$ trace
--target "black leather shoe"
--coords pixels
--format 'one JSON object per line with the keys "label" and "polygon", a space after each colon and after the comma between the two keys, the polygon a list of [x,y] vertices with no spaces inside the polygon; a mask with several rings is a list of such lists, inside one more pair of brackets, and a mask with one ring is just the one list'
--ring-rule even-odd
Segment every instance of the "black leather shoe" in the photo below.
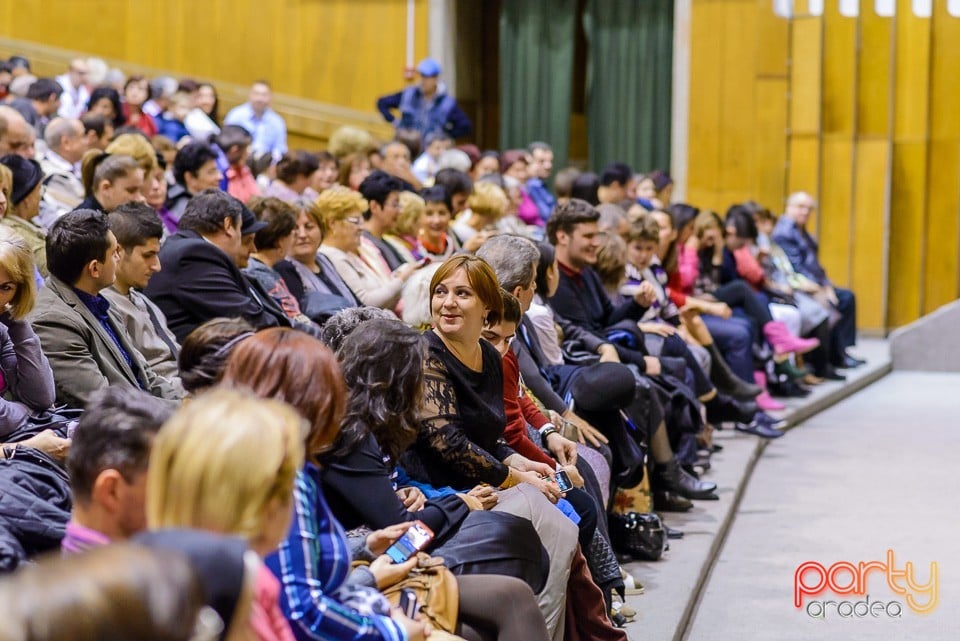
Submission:
{"label": "black leather shoe", "polygon": [[856,358],[846,354],[841,365],[842,368],[850,369],[859,367],[867,363],[866,361],[861,359]]}
{"label": "black leather shoe", "polygon": [[681,468],[679,470],[679,484],[678,492],[686,498],[697,500],[718,500],[718,496],[713,493],[717,488],[716,483],[703,481],[697,479]]}
{"label": "black leather shoe", "polygon": [[768,384],[768,390],[771,395],[775,397],[792,398],[806,398],[811,392],[790,379],[785,381]]}
{"label": "black leather shoe", "polygon": [[693,503],[687,499],[675,493],[666,491],[656,491],[652,493],[652,501],[654,510],[658,512],[686,512],[693,508]]}
{"label": "black leather shoe", "polygon": [[751,434],[765,438],[772,439],[778,438],[783,436],[784,432],[770,427],[759,421],[755,421],[749,424],[741,423],[737,423],[734,428],[738,431]]}
{"label": "black leather shoe", "polygon": [[709,500],[717,500],[717,496],[712,493],[716,490],[716,484],[699,480],[681,467],[674,459],[669,462],[655,465],[651,477],[651,483],[654,488],[678,494],[686,499]]}
{"label": "black leather shoe", "polygon": [[840,373],[832,366],[827,366],[822,372],[814,374],[822,378],[831,381],[846,381],[846,376]]}
{"label": "black leather shoe", "polygon": [[752,401],[741,401],[733,398],[723,393],[718,392],[716,396],[705,404],[707,411],[707,418],[709,422],[715,424],[725,422],[750,422],[758,409],[756,402]]}
{"label": "black leather shoe", "polygon": [[664,524],[664,530],[666,534],[669,539],[680,539],[684,537],[684,532],[680,530],[672,528]]}

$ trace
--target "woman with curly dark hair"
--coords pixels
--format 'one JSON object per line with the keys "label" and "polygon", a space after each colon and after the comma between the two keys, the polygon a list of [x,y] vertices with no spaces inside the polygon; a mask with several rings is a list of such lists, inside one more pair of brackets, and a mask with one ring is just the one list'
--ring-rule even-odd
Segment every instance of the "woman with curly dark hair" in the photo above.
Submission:
{"label": "woman with curly dark hair", "polygon": [[[395,319],[376,319],[354,324],[346,317],[347,331],[337,351],[348,395],[340,432],[332,450],[320,457],[324,496],[333,513],[347,529],[365,525],[375,529],[417,519],[428,525],[437,536],[432,543],[450,541],[439,553],[453,566],[462,556],[458,551],[473,546],[486,549],[473,531],[458,541],[457,533],[470,512],[468,502],[479,508],[480,501],[454,494],[426,500],[420,489],[410,486],[393,491],[399,477],[395,466],[401,455],[416,439],[426,343],[421,334]],[[487,573],[477,574],[475,570],[458,575],[460,634],[468,639],[546,639],[546,629],[531,588],[518,578]],[[511,538],[525,537],[539,543],[531,525],[504,513],[485,513],[475,527],[500,533],[500,558],[513,552]]]}

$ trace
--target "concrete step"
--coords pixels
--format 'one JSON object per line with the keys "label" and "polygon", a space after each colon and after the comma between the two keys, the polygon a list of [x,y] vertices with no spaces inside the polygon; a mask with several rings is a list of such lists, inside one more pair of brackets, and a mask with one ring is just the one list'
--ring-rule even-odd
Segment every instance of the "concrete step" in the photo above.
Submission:
{"label": "concrete step", "polygon": [[[629,638],[635,640],[681,640],[691,619],[711,569],[735,515],[743,493],[758,460],[762,456],[767,441],[731,430],[715,432],[715,441],[725,448],[712,457],[712,468],[703,478],[717,483],[720,501],[696,501],[694,509],[684,514],[665,514],[666,523],[685,532],[685,538],[669,542],[671,548],[659,562],[633,562],[624,567],[645,587],[645,594],[627,596],[626,603],[638,612],[635,621],[626,627]],[[816,386],[808,398],[784,400],[787,409],[774,415],[787,421],[791,428],[883,377],[892,370],[888,341],[877,339],[862,339],[852,353],[869,361],[865,366],[845,372],[848,378],[845,382],[831,382]],[[789,433],[777,441],[789,445]]]}

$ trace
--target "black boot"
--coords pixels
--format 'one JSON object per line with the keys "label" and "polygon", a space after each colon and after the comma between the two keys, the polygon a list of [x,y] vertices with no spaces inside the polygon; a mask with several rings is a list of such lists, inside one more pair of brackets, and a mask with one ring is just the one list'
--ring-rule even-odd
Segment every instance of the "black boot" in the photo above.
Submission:
{"label": "black boot", "polygon": [[715,424],[726,422],[732,422],[747,423],[751,422],[758,409],[756,402],[752,401],[739,401],[719,391],[714,398],[706,402],[707,419],[710,423]]}
{"label": "black boot", "polygon": [[651,482],[656,484],[658,488],[664,488],[681,496],[688,499],[705,500],[715,500],[719,498],[713,493],[716,489],[716,483],[700,481],[683,470],[674,459],[666,463],[656,464],[653,471]]}
{"label": "black boot", "polygon": [[[658,512],[686,512],[693,508],[693,503],[679,493],[679,483],[676,475],[671,475],[669,469],[671,463],[666,464],[655,464],[650,475],[650,481],[653,509]],[[671,461],[672,465],[676,467],[676,461]]]}
{"label": "black boot", "polygon": [[754,398],[763,392],[763,388],[755,384],[744,381],[732,371],[717,348],[715,342],[705,346],[711,357],[711,366],[709,374],[711,380],[719,390],[738,398],[749,400]]}

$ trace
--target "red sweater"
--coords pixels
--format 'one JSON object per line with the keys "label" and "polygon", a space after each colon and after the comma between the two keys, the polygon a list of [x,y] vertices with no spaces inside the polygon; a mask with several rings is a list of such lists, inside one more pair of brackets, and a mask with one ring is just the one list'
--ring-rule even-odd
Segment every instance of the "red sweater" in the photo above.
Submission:
{"label": "red sweater", "polygon": [[508,350],[502,361],[504,390],[503,394],[506,422],[504,437],[510,447],[526,458],[554,467],[557,463],[528,438],[526,427],[527,422],[538,430],[549,422],[548,418],[541,413],[537,407],[524,392],[521,387],[518,361],[512,350]]}

